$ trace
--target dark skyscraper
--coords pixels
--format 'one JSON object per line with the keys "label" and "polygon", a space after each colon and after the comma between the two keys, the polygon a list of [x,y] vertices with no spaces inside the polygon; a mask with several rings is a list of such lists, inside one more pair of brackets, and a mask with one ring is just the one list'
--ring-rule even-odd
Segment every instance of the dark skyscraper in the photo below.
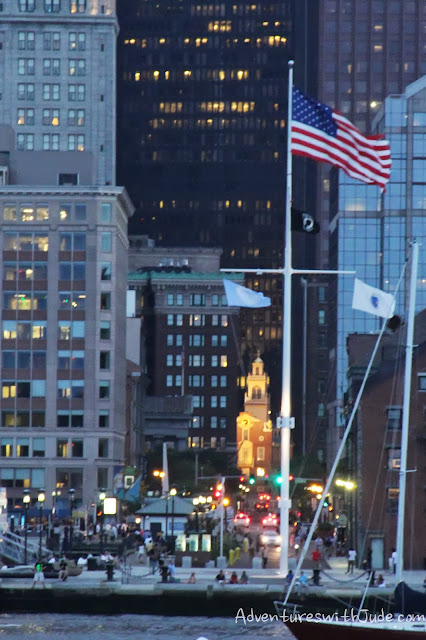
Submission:
{"label": "dark skyscraper", "polygon": [[[118,67],[118,176],[128,190],[137,209],[128,229],[131,234],[148,234],[158,245],[223,247],[222,265],[229,267],[282,267],[283,231],[285,200],[288,59],[296,58],[295,79],[301,89],[315,93],[317,28],[316,3],[301,0],[205,2],[200,0],[121,1],[118,8],[120,25]],[[257,276],[247,279],[247,286],[264,291],[273,299],[271,309],[250,311],[242,315],[242,348],[247,351],[247,364],[261,350],[271,377],[273,409],[279,404],[282,321],[282,277],[264,278]],[[305,181],[314,186],[316,180],[299,172],[301,179],[294,187],[295,206],[312,208],[314,188],[305,195]],[[295,262],[305,264],[314,258],[314,240],[299,237],[296,241]]]}

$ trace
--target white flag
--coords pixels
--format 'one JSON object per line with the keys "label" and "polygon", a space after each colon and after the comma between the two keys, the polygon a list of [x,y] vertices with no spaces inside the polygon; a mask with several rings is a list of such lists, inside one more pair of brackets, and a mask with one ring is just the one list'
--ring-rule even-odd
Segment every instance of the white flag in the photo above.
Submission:
{"label": "white flag", "polygon": [[223,280],[228,306],[233,306],[258,308],[271,306],[271,302],[270,298],[266,297],[261,293],[252,290],[239,285],[229,280]]}
{"label": "white flag", "polygon": [[354,293],[353,294],[352,308],[363,311],[385,318],[390,318],[394,315],[395,303],[394,296],[381,290],[368,285],[355,277]]}

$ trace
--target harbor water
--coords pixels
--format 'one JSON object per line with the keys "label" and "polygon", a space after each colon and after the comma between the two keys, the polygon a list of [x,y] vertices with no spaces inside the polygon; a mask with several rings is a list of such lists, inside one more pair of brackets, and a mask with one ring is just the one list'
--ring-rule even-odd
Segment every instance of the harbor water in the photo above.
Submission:
{"label": "harbor water", "polygon": [[290,640],[294,637],[285,627],[282,622],[272,621],[263,622],[236,620],[230,618],[180,617],[153,616],[141,615],[93,616],[74,614],[28,614],[12,613],[0,615],[0,638],[18,639],[30,637],[34,640],[58,640],[62,639],[71,640],[197,640],[203,638],[210,640]]}

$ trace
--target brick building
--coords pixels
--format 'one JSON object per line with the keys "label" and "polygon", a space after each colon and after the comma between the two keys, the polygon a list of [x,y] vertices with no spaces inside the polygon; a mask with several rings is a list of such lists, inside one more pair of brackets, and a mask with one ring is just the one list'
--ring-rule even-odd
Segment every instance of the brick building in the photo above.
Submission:
{"label": "brick building", "polygon": [[[357,415],[353,438],[349,445],[349,467],[352,478],[356,483],[352,514],[356,546],[360,560],[364,558],[368,547],[373,550],[373,566],[377,568],[387,567],[388,558],[396,544],[396,528],[398,504],[404,369],[404,354],[400,346],[405,344],[399,333],[385,336],[373,366],[373,372],[366,386]],[[404,565],[406,569],[423,569],[426,555],[426,546],[423,533],[426,526],[426,440],[425,436],[426,398],[426,310],[417,315],[414,343],[418,345],[414,352],[411,391],[410,426],[407,469],[416,471],[407,475]],[[350,335],[348,340],[350,396],[349,407],[356,395],[376,339],[375,335]]]}

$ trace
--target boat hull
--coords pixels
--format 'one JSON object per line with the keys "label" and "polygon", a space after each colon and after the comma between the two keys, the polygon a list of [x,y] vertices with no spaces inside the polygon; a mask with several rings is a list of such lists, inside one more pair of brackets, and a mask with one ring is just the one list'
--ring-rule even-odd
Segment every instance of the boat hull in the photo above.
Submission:
{"label": "boat hull", "polygon": [[381,626],[380,624],[351,623],[341,624],[337,623],[313,622],[304,621],[296,622],[287,621],[283,622],[298,640],[409,640],[413,638],[418,639],[426,637],[426,623],[415,624],[411,625],[406,623],[399,624],[398,622]]}

